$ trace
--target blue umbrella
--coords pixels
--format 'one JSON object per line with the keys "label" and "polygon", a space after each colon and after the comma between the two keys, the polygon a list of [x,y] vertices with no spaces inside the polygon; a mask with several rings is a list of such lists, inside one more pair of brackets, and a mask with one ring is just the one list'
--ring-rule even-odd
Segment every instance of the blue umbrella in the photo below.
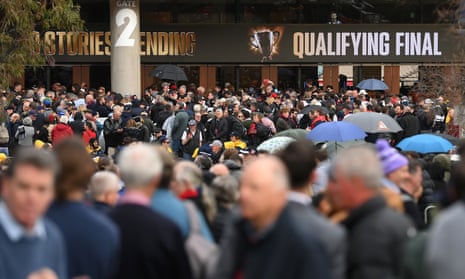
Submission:
{"label": "blue umbrella", "polygon": [[452,149],[453,145],[447,140],[439,136],[431,134],[420,134],[418,135],[412,136],[404,139],[397,144],[397,147],[404,151],[413,151],[424,154],[431,153],[446,153]]}
{"label": "blue umbrella", "polygon": [[348,122],[326,122],[318,125],[313,129],[308,134],[306,138],[317,142],[328,141],[333,141],[340,142],[364,139],[367,135],[363,130],[356,125],[352,123]]}
{"label": "blue umbrella", "polygon": [[388,87],[383,81],[376,79],[365,79],[367,80],[362,80],[362,81],[358,83],[356,87],[357,87],[360,89],[362,89],[374,91],[383,91],[388,89]]}

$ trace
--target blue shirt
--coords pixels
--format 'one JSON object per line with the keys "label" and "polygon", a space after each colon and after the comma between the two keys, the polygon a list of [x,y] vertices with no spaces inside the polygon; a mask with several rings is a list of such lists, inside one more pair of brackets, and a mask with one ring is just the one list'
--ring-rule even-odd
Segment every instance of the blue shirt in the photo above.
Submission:
{"label": "blue shirt", "polygon": [[0,223],[5,231],[7,235],[12,242],[17,242],[23,237],[28,238],[32,238],[36,237],[43,240],[46,239],[46,234],[45,227],[44,223],[42,219],[37,220],[32,230],[28,231],[22,226],[18,223],[10,213],[5,203],[3,201],[0,205]]}
{"label": "blue shirt", "polygon": [[9,211],[7,206],[4,202],[0,202],[0,278],[17,279],[24,279],[31,273],[47,267],[52,270],[57,274],[58,278],[67,279],[66,266],[66,254],[65,245],[61,233],[55,225],[46,219],[41,219],[37,221],[34,227],[31,231],[27,230],[16,221]]}
{"label": "blue shirt", "polygon": [[[184,239],[187,239],[190,230],[189,221],[186,208],[181,200],[174,195],[170,190],[166,189],[158,189],[154,195],[152,199],[151,205],[154,210],[174,222],[181,230]],[[205,220],[201,214],[197,211],[200,227],[200,231],[203,237],[212,242],[213,242],[213,238]]]}

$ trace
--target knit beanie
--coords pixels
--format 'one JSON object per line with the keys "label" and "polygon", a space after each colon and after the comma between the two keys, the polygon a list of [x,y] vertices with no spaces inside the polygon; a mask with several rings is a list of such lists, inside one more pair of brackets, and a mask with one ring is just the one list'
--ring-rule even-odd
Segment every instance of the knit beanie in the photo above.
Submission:
{"label": "knit beanie", "polygon": [[387,175],[392,172],[408,164],[408,159],[397,151],[395,148],[391,147],[387,141],[379,138],[376,142],[376,148],[383,167],[384,174]]}
{"label": "knit beanie", "polygon": [[436,162],[446,171],[450,171],[451,169],[451,161],[448,155],[444,154],[439,154],[434,157],[433,156],[432,162]]}

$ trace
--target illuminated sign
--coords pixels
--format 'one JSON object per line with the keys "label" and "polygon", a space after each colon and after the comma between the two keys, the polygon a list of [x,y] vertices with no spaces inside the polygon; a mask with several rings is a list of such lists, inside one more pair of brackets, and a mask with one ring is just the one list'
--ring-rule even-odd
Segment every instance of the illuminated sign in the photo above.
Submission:
{"label": "illuminated sign", "polygon": [[[245,25],[237,24],[211,25],[207,24],[189,25],[173,24],[151,28],[145,27],[148,31],[140,32],[140,54],[142,63],[267,63],[390,63],[461,62],[465,60],[461,52],[465,47],[465,36],[448,25],[335,25]],[[36,52],[41,51],[48,55],[53,55],[57,63],[76,63],[109,62],[111,54],[111,33],[106,31],[72,32],[49,31],[41,34],[34,33],[37,43]],[[120,1],[120,5],[130,5],[130,1]],[[40,43],[44,46],[41,50]],[[123,36],[123,46],[125,41]]]}
{"label": "illuminated sign", "polygon": [[[70,56],[111,56],[111,32],[56,32],[48,31],[41,37],[37,31],[34,34],[37,44],[35,51],[39,54],[40,44],[41,40],[44,44],[43,52],[47,55]],[[141,56],[147,55],[162,56],[191,56],[195,55],[196,36],[194,32],[141,32],[140,49]]]}

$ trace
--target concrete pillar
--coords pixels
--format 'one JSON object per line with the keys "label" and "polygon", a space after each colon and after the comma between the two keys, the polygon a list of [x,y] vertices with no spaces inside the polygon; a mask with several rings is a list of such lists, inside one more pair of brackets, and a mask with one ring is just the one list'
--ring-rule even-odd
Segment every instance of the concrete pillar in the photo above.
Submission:
{"label": "concrete pillar", "polygon": [[117,93],[141,96],[141,79],[140,56],[140,0],[110,0],[111,54],[111,89]]}

